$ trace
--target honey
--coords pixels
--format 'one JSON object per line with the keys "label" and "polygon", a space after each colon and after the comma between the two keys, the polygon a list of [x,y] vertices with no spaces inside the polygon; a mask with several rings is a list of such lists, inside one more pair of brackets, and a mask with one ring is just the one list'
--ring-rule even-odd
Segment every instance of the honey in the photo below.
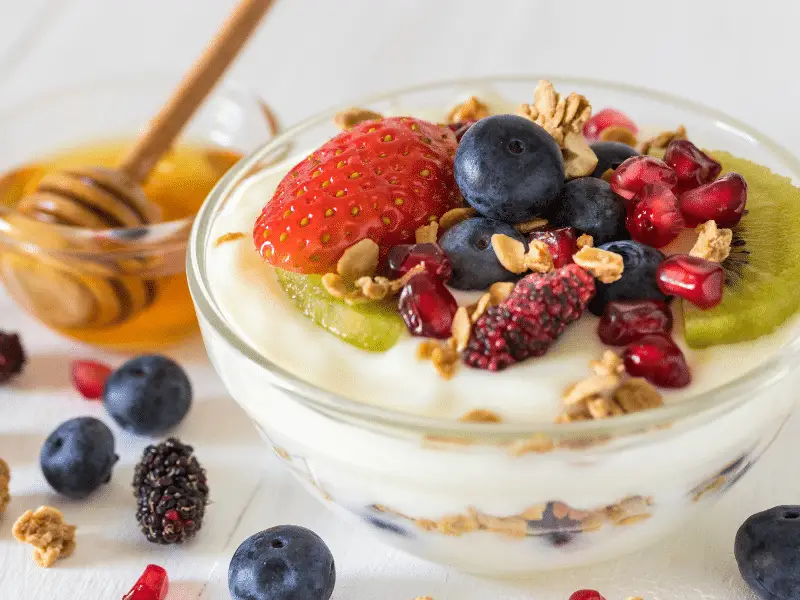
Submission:
{"label": "honey", "polygon": [[[195,332],[196,321],[183,267],[186,236],[172,243],[172,252],[149,248],[149,252],[127,252],[124,240],[110,244],[107,259],[101,247],[91,247],[91,260],[73,252],[67,259],[59,252],[36,252],[0,247],[0,274],[12,295],[46,324],[61,333],[89,343],[125,350],[152,350],[178,341]],[[160,161],[142,187],[149,200],[161,208],[163,222],[176,221],[194,216],[217,181],[242,157],[240,153],[227,149],[185,144],[177,146]],[[0,178],[0,204],[11,208],[23,197],[32,192],[45,174],[87,166],[116,166],[130,144],[125,141],[107,141],[84,145],[51,155],[17,169]],[[131,248],[136,248],[136,230],[131,230]]]}

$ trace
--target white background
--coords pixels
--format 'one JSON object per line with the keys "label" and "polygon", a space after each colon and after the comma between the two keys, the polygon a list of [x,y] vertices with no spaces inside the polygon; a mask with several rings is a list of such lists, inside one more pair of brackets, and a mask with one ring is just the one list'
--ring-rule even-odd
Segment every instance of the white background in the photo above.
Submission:
{"label": "white background", "polygon": [[[609,600],[637,594],[653,600],[735,599],[751,597],[739,579],[731,551],[736,526],[750,513],[780,503],[800,502],[794,457],[800,419],[793,419],[763,461],[713,510],[643,555],[585,570],[560,573],[525,582],[484,581],[439,568],[388,550],[370,539],[351,533],[282,473],[237,406],[226,396],[196,340],[172,352],[189,367],[197,392],[197,406],[177,434],[194,444],[209,473],[214,500],[197,543],[169,550],[150,546],[136,533],[128,480],[146,440],[117,434],[122,460],[104,494],[86,503],[66,503],[50,494],[37,467],[38,450],[46,434],[64,419],[81,414],[103,415],[100,409],[79,399],[68,383],[68,365],[73,356],[100,356],[117,364],[125,357],[106,355],[56,337],[21,312],[0,291],[0,328],[21,331],[32,359],[25,375],[12,386],[0,388],[0,454],[13,466],[12,504],[0,524],[0,599],[119,599],[149,561],[165,565],[174,581],[170,600],[227,599],[225,580],[230,554],[245,537],[270,525],[293,522],[314,528],[330,543],[340,575],[334,600],[409,600],[420,594],[443,600],[535,598],[542,600],[565,600],[574,588],[599,586]],[[625,1],[444,0],[281,0],[233,71],[232,77],[258,91],[287,123],[364,94],[445,77],[485,74],[548,73],[590,76],[639,84],[695,98],[747,121],[796,151],[800,151],[800,77],[797,70],[800,3],[774,0],[755,2],[714,0]],[[114,73],[175,72],[187,67],[234,2],[230,0],[0,0],[0,110],[41,91]],[[10,539],[10,523],[24,510],[47,502],[58,505],[79,528],[77,554],[46,572],[34,566],[28,550]]]}

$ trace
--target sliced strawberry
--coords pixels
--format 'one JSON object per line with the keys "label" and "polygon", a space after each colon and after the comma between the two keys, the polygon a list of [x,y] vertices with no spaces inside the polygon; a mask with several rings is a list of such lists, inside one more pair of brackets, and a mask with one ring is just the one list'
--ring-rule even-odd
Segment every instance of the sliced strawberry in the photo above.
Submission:
{"label": "sliced strawberry", "polygon": [[369,238],[380,244],[383,256],[391,246],[412,242],[417,228],[460,204],[460,198],[453,174],[453,158],[457,145],[454,133],[447,127],[408,117],[393,117],[378,121],[366,122],[336,136],[293,168],[281,182],[255,223],[254,241],[263,258],[273,265],[292,271],[307,273],[324,273],[333,271],[344,250],[363,238]]}
{"label": "sliced strawberry", "polygon": [[79,360],[73,362],[71,368],[71,374],[74,385],[84,398],[92,400],[101,399],[105,383],[112,371],[112,368],[102,363],[89,360]]}

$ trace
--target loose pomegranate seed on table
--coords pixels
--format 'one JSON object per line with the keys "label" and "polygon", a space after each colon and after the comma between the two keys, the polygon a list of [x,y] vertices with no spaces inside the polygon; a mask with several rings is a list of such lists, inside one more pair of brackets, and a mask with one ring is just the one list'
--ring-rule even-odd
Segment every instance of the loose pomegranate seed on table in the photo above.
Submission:
{"label": "loose pomegranate seed on table", "polygon": [[747,198],[747,184],[744,178],[736,173],[729,173],[724,176],[712,182],[682,193],[679,197],[679,206],[688,226],[693,227],[713,219],[719,227],[729,228],[738,224],[744,214]]}
{"label": "loose pomegranate seed on table", "polygon": [[72,362],[71,369],[71,377],[74,385],[84,398],[92,400],[101,399],[105,383],[112,371],[112,368],[105,364],[96,361],[86,360],[81,360]]}
{"label": "loose pomegranate seed on table", "polygon": [[590,142],[599,141],[601,132],[610,127],[620,127],[628,130],[635,135],[638,133],[638,128],[632,120],[620,111],[610,108],[606,108],[598,112],[589,119],[584,126],[583,133],[585,138]]}
{"label": "loose pomegranate seed on table", "polygon": [[663,261],[659,266],[656,273],[657,284],[660,290],[665,294],[678,296],[701,308],[706,309],[714,307],[722,300],[725,276],[722,266],[718,263],[686,254],[676,254]]}
{"label": "loose pomegranate seed on table", "polygon": [[424,243],[420,244],[407,244],[395,246],[390,249],[387,258],[387,265],[390,277],[399,278],[421,263],[425,262],[425,270],[445,282],[449,280],[452,275],[452,264],[447,256],[438,244],[432,243]]}
{"label": "loose pomegranate seed on table", "polygon": [[530,241],[538,240],[543,242],[547,245],[553,259],[554,267],[559,268],[573,262],[572,256],[578,251],[576,243],[577,239],[575,230],[570,227],[556,228],[558,229],[535,231],[528,235]]}
{"label": "loose pomegranate seed on table", "polygon": [[675,172],[664,162],[654,157],[648,156],[636,156],[625,160],[615,171],[611,177],[610,184],[613,191],[627,200],[632,200],[637,193],[648,184],[659,184],[669,189],[674,188],[678,181]]}
{"label": "loose pomegranate seed on table", "polygon": [[598,592],[594,590],[579,590],[570,595],[569,600],[605,600],[605,598]]}
{"label": "loose pomegranate seed on table", "polygon": [[656,386],[668,388],[679,388],[687,386],[691,381],[691,375],[683,353],[673,340],[664,335],[654,334],[642,337],[628,346],[623,354],[624,365],[628,374],[634,377],[642,377]]}
{"label": "loose pomegranate seed on table", "polygon": [[653,334],[662,334],[667,335],[671,332],[673,325],[673,318],[671,310],[664,301],[646,299],[642,300],[618,301],[610,302],[606,307],[598,325],[598,335],[604,344],[619,346],[626,345],[646,335]]}
{"label": "loose pomegranate seed on table", "polygon": [[679,207],[678,200],[670,189],[661,185],[647,184],[634,196],[627,210],[626,227],[632,238],[637,241],[658,248],[664,247],[676,238],[684,228],[685,222]]}
{"label": "loose pomegranate seed on table", "polygon": [[169,582],[167,572],[161,566],[150,564],[145,569],[143,573],[128,593],[121,600],[164,600],[168,594]]}
{"label": "loose pomegranate seed on table", "polygon": [[678,180],[676,191],[682,192],[710,182],[717,178],[722,169],[721,164],[713,158],[709,156],[688,140],[674,140],[667,146],[664,158],[664,162],[676,173]]}
{"label": "loose pomegranate seed on table", "polygon": [[458,309],[457,301],[441,280],[425,272],[412,277],[401,291],[398,303],[399,311],[405,322],[409,332],[413,335],[443,339],[450,337],[453,317]]}

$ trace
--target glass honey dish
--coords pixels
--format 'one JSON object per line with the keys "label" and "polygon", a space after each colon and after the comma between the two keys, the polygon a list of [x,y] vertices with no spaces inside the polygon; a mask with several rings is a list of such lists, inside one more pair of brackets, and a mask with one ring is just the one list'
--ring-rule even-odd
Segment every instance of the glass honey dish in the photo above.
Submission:
{"label": "glass honey dish", "polygon": [[270,138],[278,127],[268,107],[254,95],[229,83],[219,86],[192,120],[173,149],[163,157],[143,185],[147,198],[161,209],[162,221],[151,225],[129,228],[94,229],[54,224],[43,218],[33,219],[15,210],[15,205],[35,188],[45,174],[87,166],[115,167],[139,131],[167,96],[179,76],[140,76],[82,85],[73,89],[50,91],[0,115],[0,277],[12,298],[51,329],[88,343],[121,350],[151,350],[180,341],[196,331],[196,320],[185,277],[185,253],[191,225],[199,207],[220,178],[243,156]]}

